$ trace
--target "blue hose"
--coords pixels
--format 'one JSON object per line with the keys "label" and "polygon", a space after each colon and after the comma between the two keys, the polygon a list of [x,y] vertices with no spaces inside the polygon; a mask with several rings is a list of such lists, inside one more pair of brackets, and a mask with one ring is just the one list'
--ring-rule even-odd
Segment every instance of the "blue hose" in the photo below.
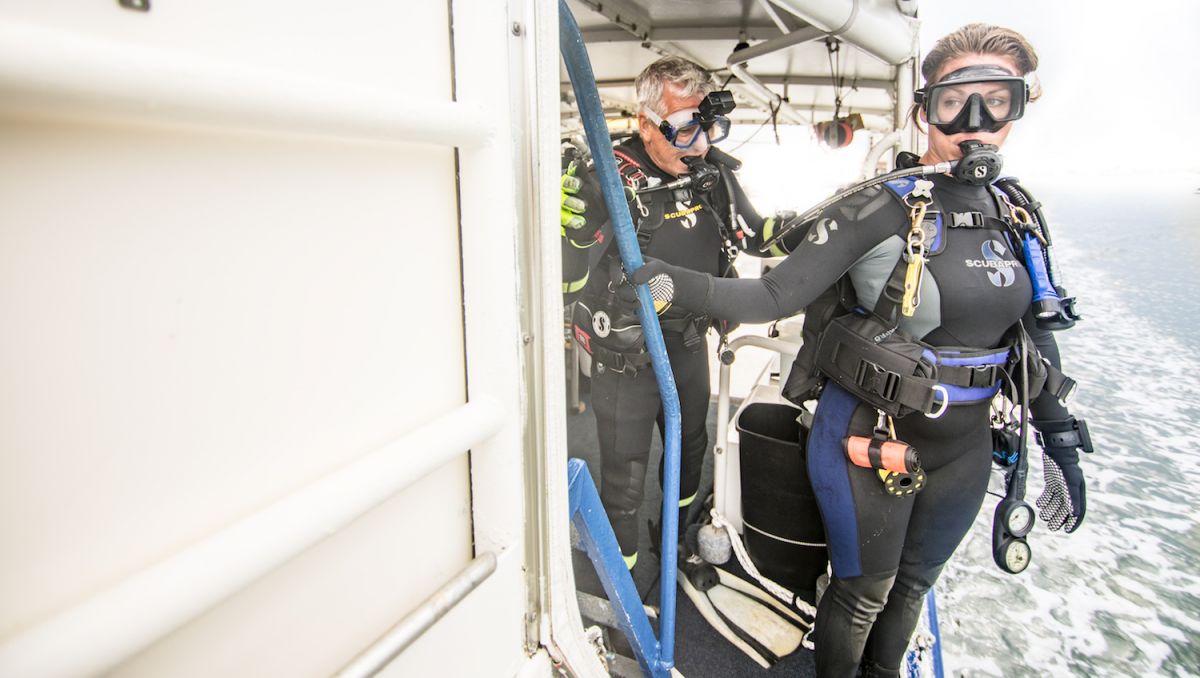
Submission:
{"label": "blue hose", "polygon": [[[673,657],[675,626],[681,418],[678,394],[651,294],[646,283],[635,286],[639,303],[638,314],[660,393],[665,422],[665,463],[663,487],[660,611],[661,651],[658,666],[669,671],[674,665]],[[576,21],[564,0],[559,0],[560,48],[572,85],[616,239],[620,256],[627,271],[632,272],[642,267],[643,260],[622,185],[619,179],[603,109],[596,87],[593,70]]]}

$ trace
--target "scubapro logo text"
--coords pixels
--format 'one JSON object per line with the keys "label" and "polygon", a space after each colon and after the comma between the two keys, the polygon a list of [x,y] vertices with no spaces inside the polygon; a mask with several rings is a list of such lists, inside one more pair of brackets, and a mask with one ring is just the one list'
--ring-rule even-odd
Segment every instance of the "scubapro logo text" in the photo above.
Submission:
{"label": "scubapro logo text", "polygon": [[963,261],[967,268],[980,268],[991,269],[987,273],[990,283],[997,287],[1007,287],[1013,284],[1016,274],[1012,269],[1021,265],[1018,261],[1003,258],[1008,251],[1004,244],[996,240],[987,240],[981,244],[981,253],[984,259],[968,259]]}

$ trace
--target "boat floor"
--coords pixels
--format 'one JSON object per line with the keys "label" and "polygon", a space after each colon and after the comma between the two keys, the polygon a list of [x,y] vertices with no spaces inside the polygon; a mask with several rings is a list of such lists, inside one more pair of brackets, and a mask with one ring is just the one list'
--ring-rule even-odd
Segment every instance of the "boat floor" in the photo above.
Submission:
{"label": "boat floor", "polygon": [[[803,648],[782,659],[769,669],[764,669],[725,639],[704,620],[680,588],[677,593],[675,653],[676,668],[685,678],[728,677],[734,676],[809,677],[815,675],[812,652]],[[631,572],[645,603],[657,607],[659,603],[659,561],[651,552],[647,519],[660,513],[662,496],[657,470],[662,454],[660,436],[654,435],[652,444],[639,527],[639,560]],[[569,456],[586,460],[593,478],[599,486],[600,463],[595,421],[586,387],[588,380],[582,379],[580,398],[585,411],[568,414]],[[577,588],[580,592],[606,598],[591,561],[582,551],[574,550],[573,562]],[[713,459],[711,447],[716,438],[715,397],[709,409],[709,449],[705,457],[702,475],[700,497],[705,497],[711,492]],[[621,633],[612,629],[607,631],[608,647],[627,658],[633,657]],[[624,659],[612,664],[613,675],[639,675],[636,664]],[[741,573],[734,561],[729,571]],[[736,410],[737,402],[731,404],[731,411]],[[584,620],[590,626],[594,620]],[[659,625],[654,621],[656,633]]]}

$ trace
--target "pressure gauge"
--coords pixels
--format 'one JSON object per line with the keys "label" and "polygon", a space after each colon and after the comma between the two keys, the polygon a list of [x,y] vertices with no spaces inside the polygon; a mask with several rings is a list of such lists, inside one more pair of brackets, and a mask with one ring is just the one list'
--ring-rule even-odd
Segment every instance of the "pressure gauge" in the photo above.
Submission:
{"label": "pressure gauge", "polygon": [[1031,531],[1035,521],[1035,514],[1032,506],[1022,500],[1005,500],[1001,512],[1001,519],[1007,532],[1013,537],[1020,538],[1025,537]]}
{"label": "pressure gauge", "polygon": [[1032,507],[1021,499],[1012,497],[1004,499],[997,505],[993,523],[992,545],[994,562],[1003,570],[1011,574],[1020,573],[1028,567],[1031,561],[1031,550],[1025,538],[1034,524],[1034,513]]}
{"label": "pressure gauge", "polygon": [[1001,560],[1003,569],[1012,574],[1018,574],[1028,567],[1031,561],[1031,549],[1024,539],[1014,539],[1001,545],[1001,551],[999,560]]}

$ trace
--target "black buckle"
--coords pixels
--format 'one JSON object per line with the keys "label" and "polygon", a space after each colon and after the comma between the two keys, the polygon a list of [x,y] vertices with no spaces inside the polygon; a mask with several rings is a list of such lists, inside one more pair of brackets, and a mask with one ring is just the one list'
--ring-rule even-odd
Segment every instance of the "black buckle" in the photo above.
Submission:
{"label": "black buckle", "polygon": [[950,212],[950,228],[978,228],[984,226],[984,215],[979,212]]}
{"label": "black buckle", "polygon": [[598,365],[600,371],[611,371],[615,373],[626,374],[632,377],[637,375],[639,371],[639,366],[627,358],[624,354],[601,347],[597,346],[593,348],[593,359]]}
{"label": "black buckle", "polygon": [[894,402],[898,394],[901,378],[899,374],[885,369],[873,362],[860,359],[855,376],[855,383],[861,387],[874,393],[889,402]]}
{"label": "black buckle", "polygon": [[972,388],[990,387],[994,385],[997,379],[996,370],[996,366],[992,365],[986,365],[984,366],[972,366],[969,373],[968,386]]}

